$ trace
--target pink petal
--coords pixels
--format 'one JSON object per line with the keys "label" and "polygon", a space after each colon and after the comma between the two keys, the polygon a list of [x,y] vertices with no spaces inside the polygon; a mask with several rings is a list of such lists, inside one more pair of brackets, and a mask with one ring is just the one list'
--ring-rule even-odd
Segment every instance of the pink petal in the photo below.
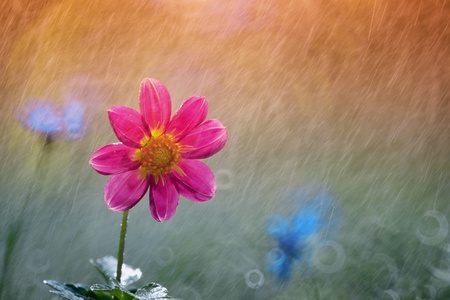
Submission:
{"label": "pink petal", "polygon": [[181,196],[194,202],[200,202],[198,203],[205,202],[211,199],[211,197],[205,196],[193,190],[179,182],[175,185],[177,185],[177,188]]}
{"label": "pink petal", "polygon": [[111,125],[118,139],[124,144],[130,147],[137,148],[141,148],[140,141],[147,135],[149,135],[149,133],[143,122],[141,114],[135,110],[131,108],[123,106],[115,106],[108,110],[108,113]]}
{"label": "pink petal", "polygon": [[174,214],[178,205],[179,197],[179,193],[175,185],[172,181],[172,177],[169,175],[163,175],[163,178],[158,180],[158,183],[155,183],[154,179],[151,179],[150,198],[150,210],[153,217],[157,222],[162,222],[171,218]]}
{"label": "pink petal", "polygon": [[125,211],[134,207],[145,194],[149,186],[149,180],[146,178],[139,178],[139,169],[135,170],[115,175],[110,178],[105,187],[104,194],[104,200],[109,209],[115,211]]}
{"label": "pink petal", "polygon": [[208,104],[203,96],[193,96],[184,102],[172,118],[165,132],[175,137],[175,142],[177,142],[181,139],[194,128],[203,122],[206,118],[208,111]]}
{"label": "pink petal", "polygon": [[222,149],[227,141],[227,129],[220,121],[213,119],[209,119],[195,128],[178,143],[182,146],[182,158],[193,158],[198,159],[210,157]]}
{"label": "pink petal", "polygon": [[138,168],[140,164],[138,161],[133,161],[132,158],[136,150],[120,143],[116,143],[107,145],[95,151],[90,160],[91,166],[99,173],[105,175],[109,175],[121,173],[128,171],[133,170]]}
{"label": "pink petal", "polygon": [[166,87],[162,83],[155,79],[146,78],[141,83],[139,104],[140,106],[140,111],[151,131],[159,130],[163,131],[169,122],[171,113],[171,100],[170,95]]}
{"label": "pink petal", "polygon": [[187,159],[182,159],[178,164],[178,166],[185,174],[180,174],[176,171],[172,174],[178,179],[179,183],[177,186],[182,196],[194,202],[204,202],[210,200],[215,195],[217,188],[216,181],[212,172],[207,165],[197,160]]}

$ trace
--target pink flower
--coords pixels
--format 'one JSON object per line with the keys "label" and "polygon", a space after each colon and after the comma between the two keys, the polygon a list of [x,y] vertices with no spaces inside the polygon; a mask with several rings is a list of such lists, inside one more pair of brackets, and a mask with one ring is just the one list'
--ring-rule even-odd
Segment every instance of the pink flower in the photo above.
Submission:
{"label": "pink flower", "polygon": [[167,89],[159,80],[145,78],[141,83],[139,104],[140,112],[124,106],[114,106],[108,112],[111,125],[120,143],[109,144],[99,149],[92,155],[90,163],[97,172],[104,175],[112,175],[104,188],[104,200],[109,209],[115,211],[129,210],[138,203],[149,189],[150,209],[153,218],[160,222],[170,219],[175,213],[180,195],[194,202],[206,202],[215,195],[217,187],[213,173],[205,164],[197,160],[212,156],[223,148],[227,140],[227,129],[220,121],[213,119],[205,121],[208,111],[208,103],[203,96],[193,96],[186,100],[171,119],[171,99]]}

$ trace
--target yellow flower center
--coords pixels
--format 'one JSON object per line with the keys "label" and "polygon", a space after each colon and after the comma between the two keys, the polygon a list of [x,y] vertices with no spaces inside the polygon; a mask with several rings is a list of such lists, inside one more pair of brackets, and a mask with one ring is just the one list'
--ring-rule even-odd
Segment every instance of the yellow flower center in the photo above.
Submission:
{"label": "yellow flower center", "polygon": [[177,165],[181,159],[180,148],[181,148],[178,144],[174,142],[172,136],[165,134],[161,134],[161,135],[149,137],[145,137],[141,142],[142,148],[135,151],[135,159],[140,162],[140,166],[139,170],[142,177],[153,175],[157,184],[159,178],[166,174],[171,173],[174,168],[181,174],[181,169]]}

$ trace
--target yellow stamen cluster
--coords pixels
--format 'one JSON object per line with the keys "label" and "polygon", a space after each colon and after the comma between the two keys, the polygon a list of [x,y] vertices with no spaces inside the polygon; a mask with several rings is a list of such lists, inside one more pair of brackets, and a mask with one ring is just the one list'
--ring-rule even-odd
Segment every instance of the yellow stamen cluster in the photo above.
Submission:
{"label": "yellow stamen cluster", "polygon": [[174,168],[178,171],[177,163],[181,160],[180,147],[177,143],[175,143],[170,135],[162,134],[161,135],[144,138],[141,142],[142,148],[135,151],[135,159],[140,162],[140,175],[143,177],[150,175],[154,176],[157,183],[161,176],[172,172]]}

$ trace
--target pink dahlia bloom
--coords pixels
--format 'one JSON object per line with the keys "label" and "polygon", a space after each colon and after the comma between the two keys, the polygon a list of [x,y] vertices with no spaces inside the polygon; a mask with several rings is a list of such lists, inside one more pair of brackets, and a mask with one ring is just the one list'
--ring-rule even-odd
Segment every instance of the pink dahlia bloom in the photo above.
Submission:
{"label": "pink dahlia bloom", "polygon": [[145,78],[141,84],[139,102],[140,112],[124,106],[114,106],[108,112],[111,125],[120,143],[109,144],[99,149],[92,155],[90,163],[97,172],[104,175],[112,175],[104,188],[104,200],[109,209],[115,211],[129,210],[138,203],[149,189],[150,210],[154,219],[160,222],[170,219],[175,213],[180,195],[194,202],[206,202],[215,195],[217,187],[213,173],[205,164],[197,160],[209,157],[221,150],[227,141],[227,129],[220,121],[213,119],[205,121],[208,111],[208,103],[203,96],[193,96],[186,100],[171,119],[171,99],[167,88],[158,80]]}

